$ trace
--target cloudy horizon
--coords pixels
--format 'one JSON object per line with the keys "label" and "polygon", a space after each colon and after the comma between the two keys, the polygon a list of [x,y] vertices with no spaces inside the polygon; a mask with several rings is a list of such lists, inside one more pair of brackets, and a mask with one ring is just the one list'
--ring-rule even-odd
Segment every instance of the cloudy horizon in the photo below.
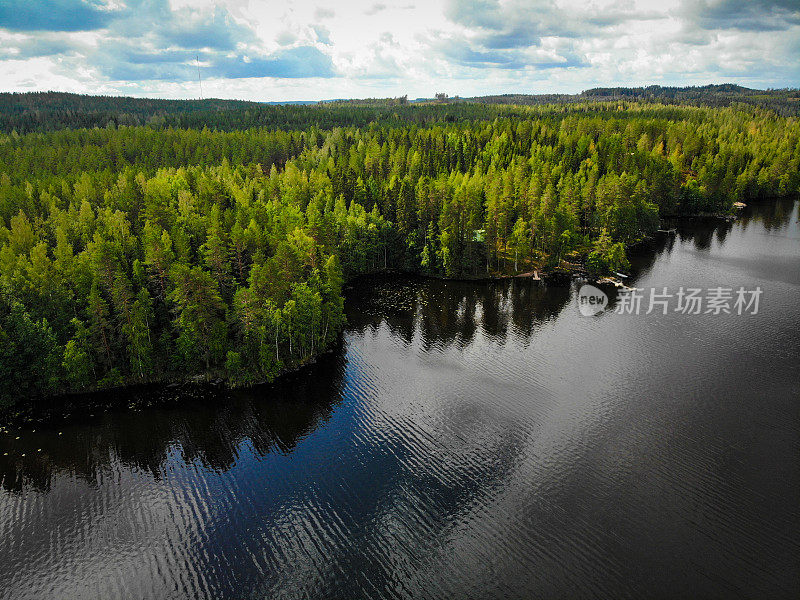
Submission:
{"label": "cloudy horizon", "polygon": [[170,98],[199,97],[198,70],[205,97],[274,101],[400,96],[429,97],[438,91],[464,96],[504,93],[573,93],[599,86],[738,84],[758,88],[797,87],[800,76],[800,8],[795,0],[701,0],[602,2],[542,2],[535,0],[387,0],[341,4],[302,0],[289,4],[248,0],[28,0],[23,3],[0,0],[0,91],[59,91]]}

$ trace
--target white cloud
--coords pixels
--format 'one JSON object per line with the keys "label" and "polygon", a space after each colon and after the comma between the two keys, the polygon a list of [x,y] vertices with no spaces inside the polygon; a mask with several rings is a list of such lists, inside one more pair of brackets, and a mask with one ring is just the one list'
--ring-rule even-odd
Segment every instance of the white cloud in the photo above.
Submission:
{"label": "white cloud", "polygon": [[695,84],[731,81],[755,87],[797,86],[800,81],[797,53],[800,36],[800,13],[792,0],[656,0],[545,2],[538,0],[429,0],[423,3],[404,0],[368,0],[334,4],[313,0],[298,0],[290,5],[272,0],[232,0],[225,2],[186,0],[132,0],[108,3],[99,11],[84,14],[91,26],[75,22],[69,0],[56,0],[57,9],[37,22],[35,0],[29,0],[24,10],[11,13],[0,6],[0,85],[1,90],[60,89],[72,91],[187,97],[197,96],[193,58],[200,54],[206,95],[264,100],[314,99],[398,95],[429,96],[439,89],[464,96],[508,92],[575,92],[598,85]]}

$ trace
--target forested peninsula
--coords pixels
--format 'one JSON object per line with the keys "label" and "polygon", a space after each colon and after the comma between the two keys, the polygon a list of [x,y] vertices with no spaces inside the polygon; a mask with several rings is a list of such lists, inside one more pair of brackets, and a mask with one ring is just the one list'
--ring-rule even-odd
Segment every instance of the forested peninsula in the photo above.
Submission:
{"label": "forested peninsula", "polygon": [[[474,102],[409,104],[403,102],[276,107],[247,103],[228,106],[221,100],[173,111],[168,103],[134,118],[137,101],[121,98],[117,114],[113,99],[82,97],[87,106],[101,105],[104,124],[86,129],[86,110],[56,108],[33,116],[19,108],[22,99],[0,99],[0,122],[8,125],[0,135],[0,409],[38,397],[154,382],[220,377],[235,386],[264,382],[312,360],[336,340],[344,324],[342,287],[349,278],[386,269],[449,277],[485,277],[580,264],[597,275],[626,268],[626,248],[655,233],[663,216],[730,213],[733,203],[800,192],[800,125],[797,118],[753,105],[697,106],[621,100],[526,106]],[[18,131],[13,123],[36,123]]]}

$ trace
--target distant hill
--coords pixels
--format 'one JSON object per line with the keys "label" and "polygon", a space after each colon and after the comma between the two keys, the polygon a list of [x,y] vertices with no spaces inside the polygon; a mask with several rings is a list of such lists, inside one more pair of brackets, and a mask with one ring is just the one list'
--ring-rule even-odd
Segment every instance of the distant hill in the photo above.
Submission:
{"label": "distant hill", "polygon": [[105,126],[110,123],[117,125],[141,125],[166,114],[183,114],[195,112],[229,110],[258,107],[260,103],[237,100],[208,99],[204,100],[176,100],[107,96],[85,95],[60,92],[34,92],[30,93],[0,93],[0,128],[7,131],[16,130],[20,133],[48,129]]}
{"label": "distant hill", "polygon": [[[260,102],[222,99],[184,100],[85,95],[53,91],[25,93],[0,93],[0,132],[15,132],[19,134],[73,128],[82,128],[153,125],[192,128],[242,129],[249,127],[262,127],[282,129],[303,129],[314,124],[324,128],[336,126],[361,126],[375,119],[384,117],[386,109],[409,104],[406,98],[305,100]],[[365,111],[355,114],[353,110],[371,108],[383,112],[374,114]],[[309,106],[317,112],[310,113]]]}
{"label": "distant hill", "polygon": [[579,94],[507,94],[463,98],[440,95],[436,98],[418,98],[410,101],[406,96],[395,98],[341,99],[313,101],[258,102],[220,99],[182,100],[83,95],[60,92],[0,93],[0,132],[25,133],[60,129],[152,125],[161,127],[235,129],[244,129],[252,127],[291,130],[315,126],[325,129],[338,126],[362,126],[374,121],[428,122],[478,118],[485,116],[476,105],[508,105],[511,111],[515,105],[567,104],[602,101],[635,101],[682,105],[725,106],[739,102],[771,110],[782,116],[800,115],[800,89],[758,90],[731,84],[694,87],[608,87],[587,89]]}
{"label": "distant hill", "polygon": [[[442,103],[421,107],[402,98],[311,101],[255,102],[213,99],[201,100],[172,100],[80,95],[55,92],[21,94],[0,93],[0,132],[21,134],[66,129],[149,125],[156,128],[170,127],[186,129],[213,129],[227,131],[255,128],[276,130],[297,131],[310,128],[329,129],[336,127],[362,127],[372,123],[426,123],[481,119],[497,113],[498,107],[476,103]],[[501,108],[505,112],[515,111],[515,107]]]}
{"label": "distant hill", "polygon": [[596,101],[649,101],[670,104],[678,104],[716,106],[727,106],[736,101],[772,110],[784,116],[800,115],[800,89],[760,90],[743,87],[735,84],[721,84],[716,85],[676,87],[664,87],[657,85],[642,87],[601,87],[589,89],[575,95],[561,94],[513,94],[495,95],[467,98],[463,101],[498,104],[534,105]]}
{"label": "distant hill", "polygon": [[98,95],[88,95],[50,91],[46,92],[12,93],[4,92],[0,93],[0,102],[3,112],[22,112],[33,109],[52,111],[64,110],[103,111],[137,114],[151,114],[158,111],[181,112],[196,110],[228,109],[259,105],[259,102],[239,100],[208,99],[200,100],[181,100]]}

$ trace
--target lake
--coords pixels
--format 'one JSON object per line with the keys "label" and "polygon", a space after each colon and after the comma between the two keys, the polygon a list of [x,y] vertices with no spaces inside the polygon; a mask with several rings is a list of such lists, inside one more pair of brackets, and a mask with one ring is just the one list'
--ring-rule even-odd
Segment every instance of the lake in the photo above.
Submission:
{"label": "lake", "polygon": [[[618,312],[626,304],[615,287],[603,287],[610,304],[597,316],[583,317],[578,310],[579,282],[556,288],[531,281],[455,282],[379,276],[354,282],[347,296],[348,325],[341,346],[312,367],[271,387],[205,394],[192,400],[69,418],[59,424],[0,433],[0,598],[796,598],[800,585],[800,202],[785,200],[747,207],[737,222],[709,221],[678,222],[676,235],[664,234],[632,256],[631,277],[624,282],[643,291],[640,314]],[[677,312],[678,289],[731,289],[730,314]],[[734,302],[738,288],[762,294],[739,315]],[[651,290],[673,296],[647,314]]]}

